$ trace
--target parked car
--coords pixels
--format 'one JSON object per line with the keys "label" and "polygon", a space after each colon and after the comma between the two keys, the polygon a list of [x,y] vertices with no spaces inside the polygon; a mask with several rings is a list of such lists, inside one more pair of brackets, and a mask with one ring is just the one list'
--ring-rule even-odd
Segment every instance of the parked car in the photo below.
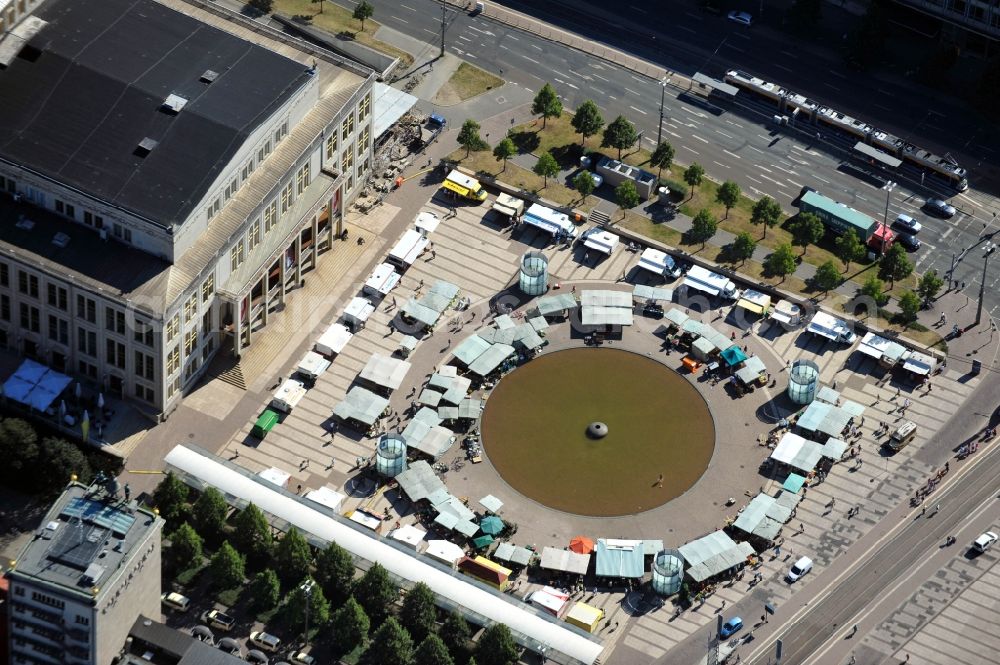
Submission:
{"label": "parked car", "polygon": [[795,582],[812,570],[813,563],[811,559],[807,557],[802,557],[796,561],[787,574],[787,578],[789,582]]}
{"label": "parked car", "polygon": [[744,624],[742,618],[738,617],[733,617],[724,623],[720,632],[720,638],[726,639],[740,630],[741,630]]}
{"label": "parked car", "polygon": [[916,220],[910,216],[905,214],[899,214],[893,224],[907,233],[911,234],[915,234],[919,233],[923,226]]}
{"label": "parked car", "polygon": [[191,602],[189,598],[178,593],[174,592],[169,592],[161,594],[161,600],[163,604],[173,609],[181,611],[186,611],[189,607]]}
{"label": "parked car", "polygon": [[304,652],[300,651],[293,654],[291,660],[293,664],[310,665],[314,665],[315,661],[314,657]]}
{"label": "parked car", "polygon": [[914,235],[907,233],[901,233],[897,235],[896,240],[906,249],[911,252],[919,250],[921,247],[921,241]]}
{"label": "parked car", "polygon": [[447,120],[442,116],[436,113],[432,113],[428,119],[428,124],[432,127],[443,127],[447,124]]}
{"label": "parked car", "polygon": [[196,626],[191,629],[191,636],[195,639],[210,646],[215,644],[215,638],[208,626]]}
{"label": "parked car", "polygon": [[727,16],[728,20],[747,26],[752,26],[752,15],[747,12],[739,11],[729,11]]}
{"label": "parked car", "polygon": [[237,621],[234,618],[218,610],[210,610],[203,615],[202,620],[210,626],[218,628],[225,631],[230,631]]}
{"label": "parked car", "polygon": [[926,200],[925,207],[928,211],[944,218],[949,218],[955,215],[956,211],[955,207],[940,199],[934,198]]}
{"label": "parked car", "polygon": [[981,553],[985,553],[1000,537],[994,532],[989,531],[980,535],[973,543],[972,548]]}
{"label": "parked car", "polygon": [[250,643],[264,650],[272,652],[276,652],[279,648],[281,644],[281,640],[275,636],[262,631],[253,631],[250,636]]}
{"label": "parked car", "polygon": [[257,665],[269,665],[269,660],[267,656],[259,650],[252,649],[247,652],[246,659],[247,663],[253,663]]}
{"label": "parked car", "polygon": [[228,637],[222,637],[219,641],[217,645],[219,649],[229,654],[241,657],[242,650],[240,644],[232,638]]}

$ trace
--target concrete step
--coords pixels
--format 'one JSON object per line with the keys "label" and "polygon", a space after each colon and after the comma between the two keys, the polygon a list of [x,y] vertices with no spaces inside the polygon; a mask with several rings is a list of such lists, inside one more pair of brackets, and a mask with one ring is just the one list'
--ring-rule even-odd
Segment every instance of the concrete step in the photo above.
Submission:
{"label": "concrete step", "polygon": [[241,363],[237,362],[219,375],[216,378],[243,391],[247,391],[247,386],[243,372]]}
{"label": "concrete step", "polygon": [[610,215],[595,208],[591,210],[588,219],[590,222],[602,227],[610,226],[611,220]]}

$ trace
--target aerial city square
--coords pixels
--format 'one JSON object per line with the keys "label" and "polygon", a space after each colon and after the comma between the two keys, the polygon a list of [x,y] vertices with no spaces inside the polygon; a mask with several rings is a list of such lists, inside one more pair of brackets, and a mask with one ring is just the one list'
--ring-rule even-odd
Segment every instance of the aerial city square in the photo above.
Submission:
{"label": "aerial city square", "polygon": [[1000,499],[999,260],[991,260],[1000,240],[1000,7],[956,0],[682,0],[611,5],[593,0],[0,0],[0,452],[0,663],[39,665],[517,665],[842,665],[988,665],[1000,662]]}

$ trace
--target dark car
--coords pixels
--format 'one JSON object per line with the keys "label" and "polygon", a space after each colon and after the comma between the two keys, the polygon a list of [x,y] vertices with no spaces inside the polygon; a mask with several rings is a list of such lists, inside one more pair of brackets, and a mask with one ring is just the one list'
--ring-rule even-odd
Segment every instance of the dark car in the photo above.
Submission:
{"label": "dark car", "polygon": [[956,211],[955,207],[940,199],[934,198],[926,200],[925,207],[926,209],[934,214],[944,218],[949,218],[955,215]]}
{"label": "dark car", "polygon": [[907,233],[901,233],[897,235],[896,240],[907,250],[911,252],[918,251],[921,247],[921,241],[914,235]]}

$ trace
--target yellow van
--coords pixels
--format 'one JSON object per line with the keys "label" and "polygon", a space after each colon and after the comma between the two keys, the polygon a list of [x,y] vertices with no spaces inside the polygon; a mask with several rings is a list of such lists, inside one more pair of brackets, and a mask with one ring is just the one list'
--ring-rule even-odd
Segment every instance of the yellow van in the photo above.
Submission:
{"label": "yellow van", "polygon": [[461,197],[480,202],[487,198],[487,192],[482,187],[479,181],[456,170],[452,170],[445,180],[442,186],[445,189],[453,192]]}

